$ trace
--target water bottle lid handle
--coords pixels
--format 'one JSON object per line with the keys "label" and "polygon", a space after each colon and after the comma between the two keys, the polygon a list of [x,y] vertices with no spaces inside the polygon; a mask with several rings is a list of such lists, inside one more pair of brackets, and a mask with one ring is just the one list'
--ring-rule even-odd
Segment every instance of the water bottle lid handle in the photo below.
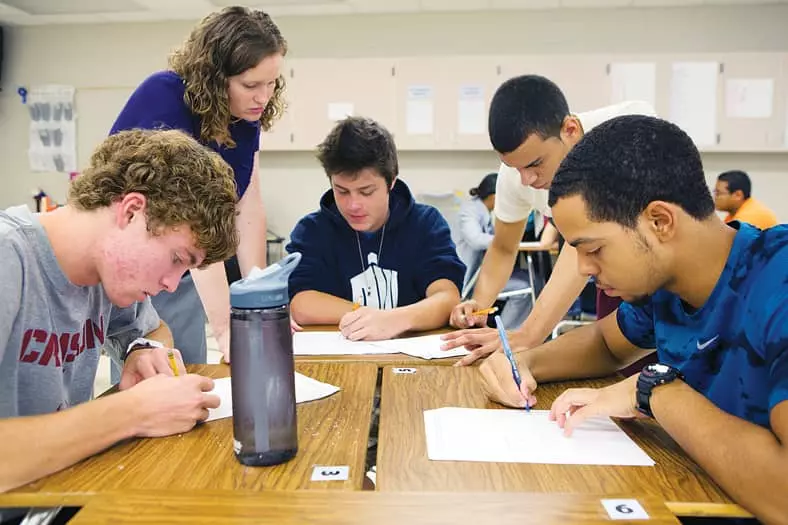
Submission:
{"label": "water bottle lid handle", "polygon": [[246,278],[245,281],[254,281],[265,278],[271,282],[280,283],[286,283],[290,275],[298,264],[302,256],[299,252],[295,252],[288,255],[276,263],[272,264],[265,268],[254,267]]}
{"label": "water bottle lid handle", "polygon": [[290,275],[295,269],[299,263],[302,257],[301,253],[295,252],[288,255],[276,263],[281,267],[281,272],[279,276],[280,281],[287,281]]}
{"label": "water bottle lid handle", "polygon": [[248,309],[277,307],[288,303],[288,283],[289,277],[300,261],[302,256],[299,252],[294,252],[281,260],[263,269],[255,267],[245,278],[230,284],[230,301],[231,307]]}

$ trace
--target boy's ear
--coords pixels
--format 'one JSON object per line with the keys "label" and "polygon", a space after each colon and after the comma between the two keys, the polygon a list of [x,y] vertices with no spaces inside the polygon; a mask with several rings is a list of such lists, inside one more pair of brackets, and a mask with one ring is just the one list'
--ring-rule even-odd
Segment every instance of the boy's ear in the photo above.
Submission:
{"label": "boy's ear", "polygon": [[674,236],[677,223],[676,206],[672,204],[662,201],[654,201],[649,204],[644,211],[643,215],[653,233],[661,242],[665,242]]}
{"label": "boy's ear", "polygon": [[574,115],[569,115],[564,118],[560,132],[561,140],[566,143],[573,144],[579,142],[583,135],[583,129],[580,120]]}
{"label": "boy's ear", "polygon": [[147,202],[145,195],[136,192],[132,192],[122,197],[117,206],[116,211],[116,223],[120,228],[124,228],[136,220],[142,220],[144,216],[144,212],[146,208]]}

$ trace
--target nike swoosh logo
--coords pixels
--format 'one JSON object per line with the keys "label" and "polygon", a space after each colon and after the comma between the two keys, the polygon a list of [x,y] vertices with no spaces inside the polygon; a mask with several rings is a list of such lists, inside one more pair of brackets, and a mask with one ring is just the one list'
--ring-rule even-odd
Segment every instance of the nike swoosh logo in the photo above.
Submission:
{"label": "nike swoosh logo", "polygon": [[714,337],[703,343],[701,343],[698,339],[697,345],[697,349],[699,350],[703,350],[705,349],[715,342],[719,337],[719,335],[714,336]]}

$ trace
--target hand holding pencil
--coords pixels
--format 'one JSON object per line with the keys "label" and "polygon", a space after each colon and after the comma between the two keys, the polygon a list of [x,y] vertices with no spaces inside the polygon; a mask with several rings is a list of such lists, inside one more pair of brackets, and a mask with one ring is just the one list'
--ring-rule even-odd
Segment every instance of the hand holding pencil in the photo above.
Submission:
{"label": "hand holding pencil", "polygon": [[475,300],[471,299],[460,303],[454,307],[451,314],[450,321],[450,325],[457,328],[485,327],[487,324],[487,316],[497,312],[497,307],[487,308],[482,308]]}
{"label": "hand holding pencil", "polygon": [[170,368],[172,371],[174,376],[179,376],[178,367],[177,361],[176,361],[174,353],[172,349],[168,349],[168,360]]}
{"label": "hand holding pencil", "polygon": [[144,348],[131,352],[125,360],[119,385],[119,390],[125,390],[144,380],[158,375],[181,376],[187,375],[179,350],[170,348],[158,347],[156,348]]}

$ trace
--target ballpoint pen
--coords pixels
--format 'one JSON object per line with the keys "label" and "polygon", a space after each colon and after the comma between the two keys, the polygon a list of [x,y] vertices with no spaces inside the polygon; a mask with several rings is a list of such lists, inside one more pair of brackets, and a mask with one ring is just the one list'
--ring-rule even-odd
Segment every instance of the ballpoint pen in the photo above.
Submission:
{"label": "ballpoint pen", "polygon": [[[514,358],[502,320],[500,316],[496,314],[495,321],[504,351],[504,353],[510,364],[514,381],[519,391],[520,390],[522,381],[516,362]],[[527,398],[525,406],[527,411],[531,411]]]}

